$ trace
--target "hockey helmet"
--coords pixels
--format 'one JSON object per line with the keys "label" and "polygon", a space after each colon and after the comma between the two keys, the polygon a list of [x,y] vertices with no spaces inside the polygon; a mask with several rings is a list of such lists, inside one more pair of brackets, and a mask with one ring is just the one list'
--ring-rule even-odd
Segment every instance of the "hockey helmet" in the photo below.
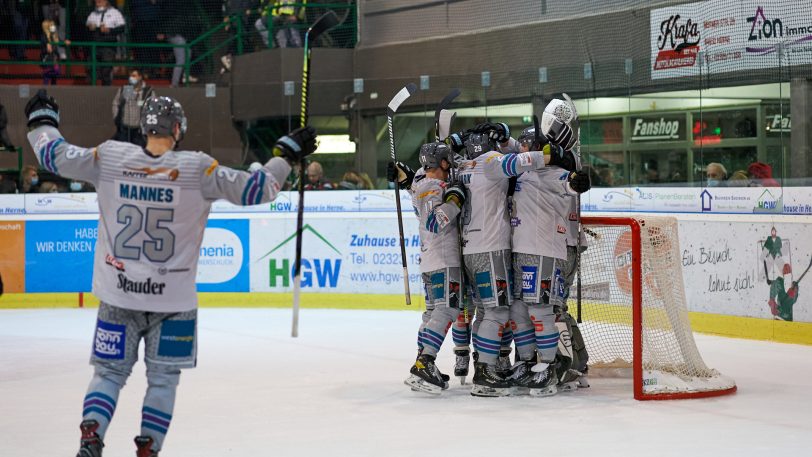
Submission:
{"label": "hockey helmet", "polygon": [[419,160],[424,169],[436,168],[440,167],[443,159],[451,163],[450,157],[451,151],[449,147],[445,143],[439,142],[433,142],[422,145],[419,154]]}
{"label": "hockey helmet", "polygon": [[187,129],[187,120],[181,104],[171,97],[161,96],[154,96],[145,101],[141,111],[141,130],[144,135],[157,135],[174,136],[174,129],[175,125],[180,125],[180,137],[175,141],[180,142]]}
{"label": "hockey helmet", "polygon": [[523,130],[517,139],[519,143],[527,147],[531,151],[541,151],[544,145],[548,143],[547,138],[540,134],[540,133],[536,126],[529,126]]}
{"label": "hockey helmet", "polygon": [[485,153],[495,150],[496,148],[495,142],[489,138],[488,134],[475,133],[471,133],[465,142],[466,154],[467,159],[472,160]]}

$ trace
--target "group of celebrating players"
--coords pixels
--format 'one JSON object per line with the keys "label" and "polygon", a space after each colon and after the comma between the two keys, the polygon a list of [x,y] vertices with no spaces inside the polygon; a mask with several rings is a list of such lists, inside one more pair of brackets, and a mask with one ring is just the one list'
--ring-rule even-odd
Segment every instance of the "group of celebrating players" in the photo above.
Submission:
{"label": "group of celebrating players", "polygon": [[[585,249],[579,225],[578,195],[591,189],[588,175],[580,171],[577,113],[571,100],[553,99],[545,108],[542,119],[513,139],[505,123],[485,123],[449,136],[444,141],[423,144],[418,155],[421,167],[415,173],[404,163],[391,164],[388,177],[410,192],[418,218],[421,244],[421,272],[426,294],[426,307],[418,333],[418,356],[405,383],[416,391],[437,395],[448,388],[449,376],[442,374],[434,361],[450,328],[456,357],[454,373],[464,383],[468,373],[473,342],[474,371],[471,395],[489,397],[513,395],[550,396],[560,391],[587,387],[587,354],[577,323],[567,311],[566,300],[575,274],[578,249]],[[515,347],[515,363],[510,363],[511,341]]]}

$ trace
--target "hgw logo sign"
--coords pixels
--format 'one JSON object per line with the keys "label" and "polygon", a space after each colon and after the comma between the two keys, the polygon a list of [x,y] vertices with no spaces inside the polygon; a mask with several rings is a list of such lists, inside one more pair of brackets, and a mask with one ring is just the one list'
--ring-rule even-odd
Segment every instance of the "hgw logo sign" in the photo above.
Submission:
{"label": "hgw logo sign", "polygon": [[[322,258],[302,258],[301,263],[302,272],[301,277],[301,287],[336,288],[342,261],[340,257],[334,258],[320,257]],[[269,271],[269,287],[274,288],[287,288],[291,286],[295,265],[295,260],[293,256],[287,258],[272,257],[268,259]],[[308,224],[303,227],[303,233],[308,232],[313,234],[339,256],[341,252],[321,234]],[[295,245],[296,232],[295,232],[257,260],[261,261],[278,251],[293,240]]]}

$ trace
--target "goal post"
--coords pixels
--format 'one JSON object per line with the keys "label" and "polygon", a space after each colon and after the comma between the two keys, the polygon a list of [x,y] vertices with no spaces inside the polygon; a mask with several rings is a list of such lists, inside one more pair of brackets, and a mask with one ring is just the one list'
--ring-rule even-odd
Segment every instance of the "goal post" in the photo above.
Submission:
{"label": "goal post", "polygon": [[581,258],[581,297],[574,296],[582,305],[581,329],[589,356],[589,373],[592,378],[607,374],[632,376],[635,400],[648,400],[698,398],[725,395],[737,391],[733,380],[706,366],[696,346],[688,315],[679,245],[677,220],[672,217],[582,217],[586,246]]}

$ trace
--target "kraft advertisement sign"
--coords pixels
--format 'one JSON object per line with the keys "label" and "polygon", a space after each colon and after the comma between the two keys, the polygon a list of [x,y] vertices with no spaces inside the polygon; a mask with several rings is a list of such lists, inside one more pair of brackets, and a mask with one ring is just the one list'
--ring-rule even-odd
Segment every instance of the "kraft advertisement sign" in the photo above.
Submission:
{"label": "kraft advertisement sign", "polygon": [[802,65],[812,63],[812,10],[802,7],[800,3],[778,0],[750,0],[739,2],[711,0],[652,10],[650,14],[651,78],[656,79],[698,75],[702,73],[717,73],[777,67],[780,61],[783,65]]}

